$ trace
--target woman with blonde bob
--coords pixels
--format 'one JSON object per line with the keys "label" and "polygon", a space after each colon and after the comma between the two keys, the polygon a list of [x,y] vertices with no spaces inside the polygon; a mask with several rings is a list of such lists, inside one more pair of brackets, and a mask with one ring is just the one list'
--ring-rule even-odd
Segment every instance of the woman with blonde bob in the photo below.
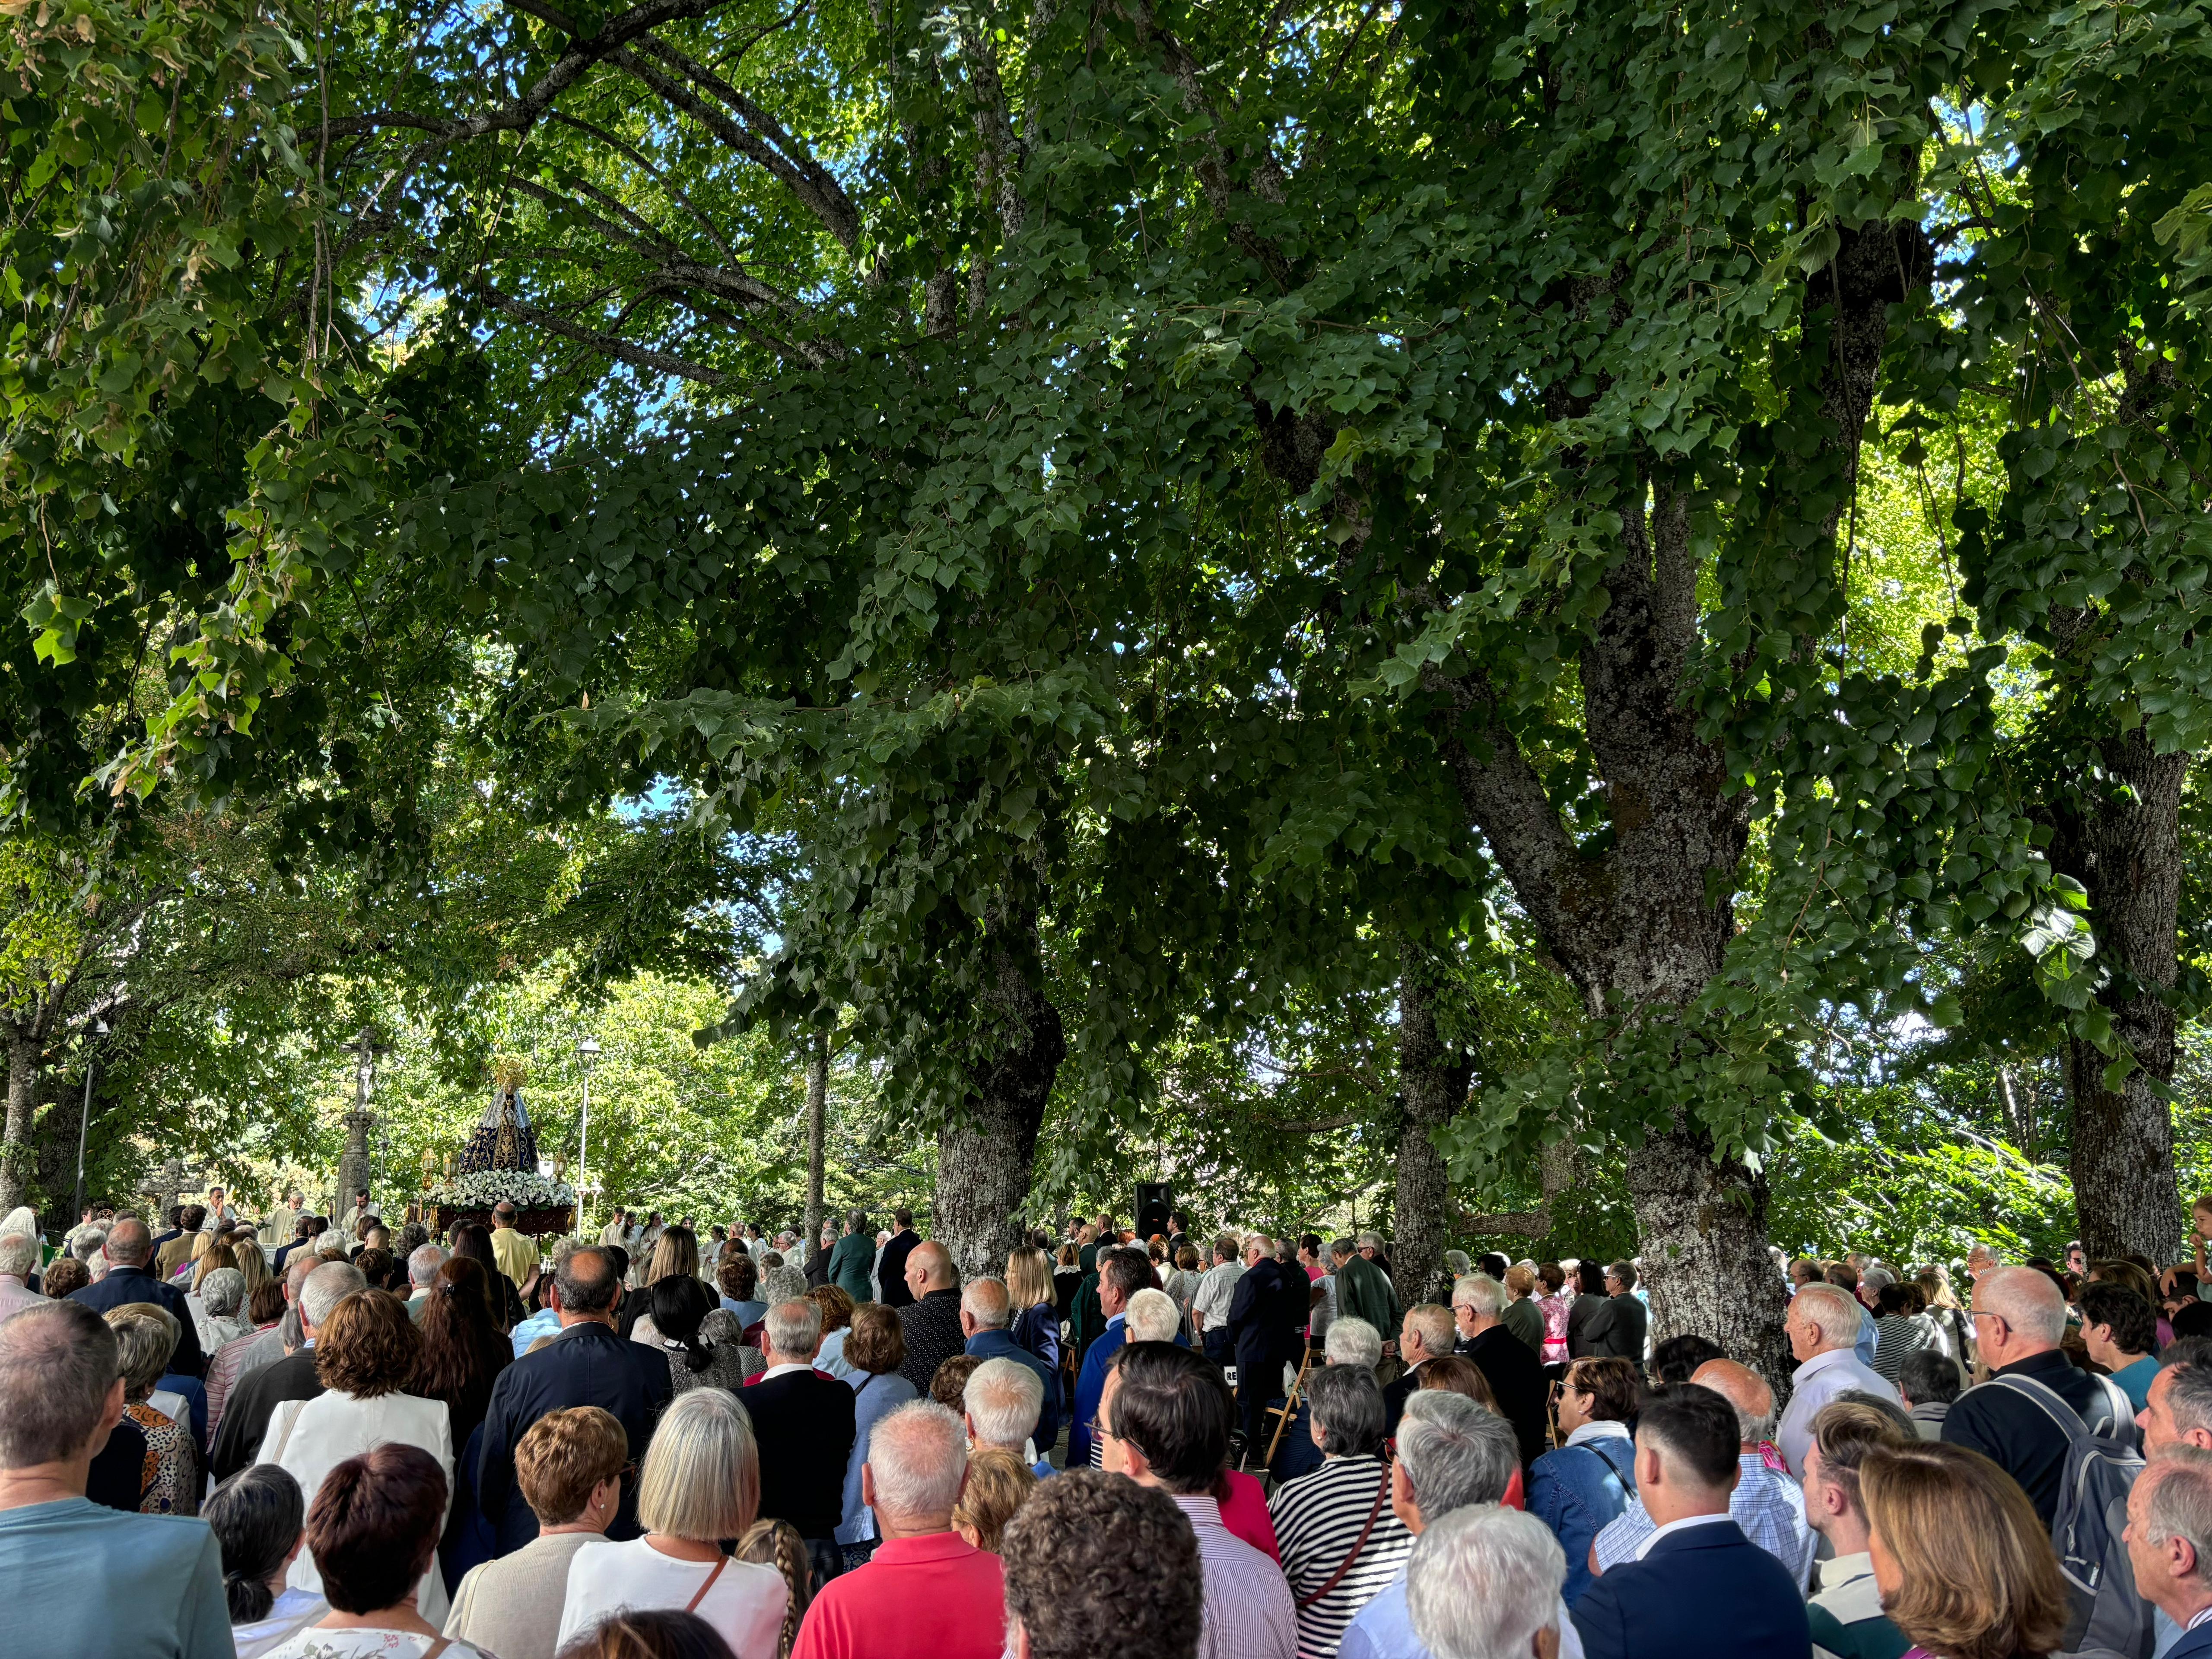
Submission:
{"label": "woman with blonde bob", "polygon": [[1056,1371],[1060,1361],[1059,1317],[1051,1261],[1044,1250],[1030,1245],[1015,1248],[1007,1259],[1006,1280],[1013,1316],[1010,1333],[1014,1341]]}
{"label": "woman with blonde bob", "polygon": [[2044,1659],[2059,1645],[2067,1625],[2069,1600],[2051,1543],[2032,1504],[2014,1480],[1984,1455],[1954,1444],[1934,1442],[1873,1451],[1859,1467],[1861,1494],[1869,1523],[1871,1565],[1886,1613],[1922,1659]]}
{"label": "woman with blonde bob", "polygon": [[646,1536],[626,1542],[587,1542],[571,1559],[556,1645],[562,1648],[617,1610],[675,1609],[692,1612],[714,1627],[738,1659],[775,1659],[791,1592],[775,1567],[727,1559],[719,1540],[742,1539],[756,1521],[760,1493],[758,1455],[747,1413],[733,1395],[720,1388],[701,1388],[678,1395],[659,1419],[639,1479],[638,1516]]}

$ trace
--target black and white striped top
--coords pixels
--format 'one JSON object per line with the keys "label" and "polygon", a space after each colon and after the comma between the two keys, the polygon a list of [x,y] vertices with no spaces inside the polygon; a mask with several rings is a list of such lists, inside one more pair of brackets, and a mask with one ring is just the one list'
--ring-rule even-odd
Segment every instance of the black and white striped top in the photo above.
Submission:
{"label": "black and white striped top", "polygon": [[[1269,1508],[1279,1546],[1282,1565],[1294,1595],[1302,1602],[1331,1578],[1351,1553],[1372,1511],[1376,1519],[1358,1558],[1324,1597],[1297,1612],[1299,1659],[1334,1659],[1352,1616],[1394,1580],[1406,1561],[1413,1540],[1388,1502],[1389,1466],[1377,1455],[1329,1459],[1321,1468],[1282,1486],[1270,1500]],[[1378,1483],[1383,1494],[1380,1511],[1375,1512]]]}

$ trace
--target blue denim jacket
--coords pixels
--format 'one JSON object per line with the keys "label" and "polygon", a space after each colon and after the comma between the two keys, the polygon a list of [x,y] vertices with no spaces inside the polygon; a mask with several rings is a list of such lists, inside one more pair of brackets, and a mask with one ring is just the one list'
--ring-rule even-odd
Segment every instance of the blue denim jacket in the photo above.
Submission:
{"label": "blue denim jacket", "polygon": [[1553,1528],[1566,1556],[1566,1574],[1561,1594],[1571,1608],[1595,1582],[1589,1570],[1589,1555],[1597,1533],[1624,1510],[1635,1488],[1633,1443],[1620,1437],[1607,1437],[1596,1441],[1559,1449],[1540,1456],[1531,1467],[1526,1487],[1527,1510]]}

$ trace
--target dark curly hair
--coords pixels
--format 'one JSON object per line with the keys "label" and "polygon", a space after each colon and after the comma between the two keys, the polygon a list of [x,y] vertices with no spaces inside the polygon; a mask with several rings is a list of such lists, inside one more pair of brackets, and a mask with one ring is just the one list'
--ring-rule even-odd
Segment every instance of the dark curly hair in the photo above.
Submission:
{"label": "dark curly hair", "polygon": [[724,1255],[716,1270],[717,1285],[722,1294],[733,1301],[752,1301],[758,1279],[758,1269],[748,1255],[739,1252]]}
{"label": "dark curly hair", "polygon": [[315,1333],[316,1370],[325,1389],[363,1399],[407,1390],[414,1382],[422,1363],[422,1340],[404,1304],[386,1291],[372,1288],[356,1291],[344,1297]]}
{"label": "dark curly hair", "polygon": [[1204,1584],[1191,1523],[1167,1493],[1104,1472],[1077,1468],[1039,1483],[1007,1523],[1001,1542],[1006,1612],[1020,1620],[1033,1659],[1194,1659],[1201,1631]]}

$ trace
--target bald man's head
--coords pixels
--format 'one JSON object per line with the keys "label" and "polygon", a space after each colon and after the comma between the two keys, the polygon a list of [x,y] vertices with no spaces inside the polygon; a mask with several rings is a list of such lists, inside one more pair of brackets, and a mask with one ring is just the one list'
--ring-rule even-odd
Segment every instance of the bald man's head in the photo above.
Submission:
{"label": "bald man's head", "polygon": [[959,1288],[959,1275],[945,1247],[936,1241],[924,1241],[909,1254],[907,1270],[909,1279],[919,1276],[925,1291]]}
{"label": "bald man's head", "polygon": [[1772,1435],[1774,1421],[1773,1390],[1765,1380],[1740,1362],[1723,1358],[1707,1362],[1692,1376],[1691,1382],[1721,1395],[1735,1409],[1738,1421],[1740,1446],[1747,1449],[1755,1449]]}
{"label": "bald man's head", "polygon": [[151,1236],[144,1224],[136,1220],[125,1220],[118,1223],[108,1233],[104,1248],[105,1253],[112,1264],[126,1267],[143,1267],[151,1255]]}
{"label": "bald man's head", "polygon": [[1996,1267],[1977,1278],[1972,1290],[1972,1308],[1977,1315],[1992,1315],[2009,1328],[2005,1350],[2019,1358],[2057,1347],[2064,1333],[2067,1314],[2064,1295],[2049,1275],[2036,1268],[2022,1266]]}

